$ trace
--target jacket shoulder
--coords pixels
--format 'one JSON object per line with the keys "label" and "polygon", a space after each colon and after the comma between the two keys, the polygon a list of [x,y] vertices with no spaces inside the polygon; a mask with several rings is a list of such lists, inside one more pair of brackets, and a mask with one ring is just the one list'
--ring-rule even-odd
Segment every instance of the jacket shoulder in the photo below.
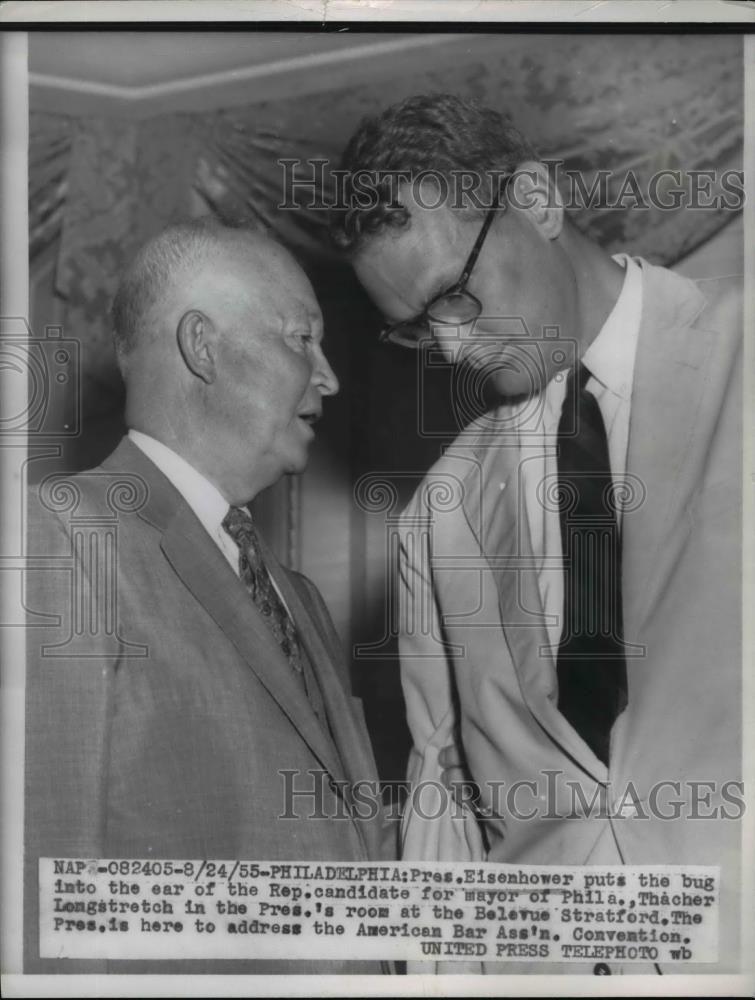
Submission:
{"label": "jacket shoulder", "polygon": [[695,322],[694,326],[713,332],[721,339],[729,340],[736,344],[742,340],[744,327],[743,317],[744,297],[744,280],[742,275],[729,275],[725,276],[705,278],[696,280],[695,285],[703,297],[703,307]]}
{"label": "jacket shoulder", "polygon": [[641,258],[637,258],[643,272],[643,314],[657,327],[686,327],[717,332],[723,337],[741,337],[743,325],[742,315],[744,288],[744,274],[712,275],[692,278],[679,271],[651,264]]}

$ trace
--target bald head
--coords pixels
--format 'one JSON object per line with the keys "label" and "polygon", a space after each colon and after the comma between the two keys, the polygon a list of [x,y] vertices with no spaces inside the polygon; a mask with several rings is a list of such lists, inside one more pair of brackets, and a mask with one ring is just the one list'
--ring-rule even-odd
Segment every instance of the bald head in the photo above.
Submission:
{"label": "bald head", "polygon": [[204,220],[171,227],[145,245],[127,271],[112,308],[119,361],[126,385],[126,421],[129,427],[151,435],[174,450],[216,485],[230,503],[244,503],[284,474],[303,470],[324,397],[336,392],[339,384],[322,351],[323,319],[309,280],[289,252],[266,236]]}
{"label": "bald head", "polygon": [[126,359],[138,348],[148,348],[166,329],[173,330],[175,313],[194,307],[203,308],[202,293],[227,283],[234,261],[244,258],[246,285],[252,277],[253,287],[248,290],[263,297],[275,279],[305,279],[298,266],[287,250],[266,235],[246,228],[225,226],[211,216],[170,226],[143,246],[132,261],[122,279],[112,305],[113,333],[117,357],[122,369],[126,367]]}

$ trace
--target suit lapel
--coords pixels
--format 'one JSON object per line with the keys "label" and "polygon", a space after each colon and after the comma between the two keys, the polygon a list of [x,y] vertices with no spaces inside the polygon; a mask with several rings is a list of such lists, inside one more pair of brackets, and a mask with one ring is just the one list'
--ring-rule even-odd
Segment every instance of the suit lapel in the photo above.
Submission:
{"label": "suit lapel", "polygon": [[685,511],[697,478],[693,453],[699,436],[699,419],[706,406],[706,373],[714,345],[711,337],[702,330],[689,330],[704,304],[704,297],[689,280],[643,263],[643,311],[633,381],[627,463],[630,490],[634,492],[622,513],[625,639],[632,644],[641,640],[643,623],[673,565],[692,525]]}
{"label": "suit lapel", "polygon": [[[363,728],[356,716],[352,702],[333,661],[333,654],[329,650],[313,618],[309,600],[305,602],[289,576],[282,568],[263,540],[261,541],[265,560],[296,624],[298,634],[308,656],[321,691],[329,726],[339,754],[344,774],[352,784],[366,780],[377,780],[375,766],[366,746]],[[373,829],[373,824],[356,823],[355,825],[368,857],[379,857],[379,843],[370,847],[366,841],[367,833]]]}
{"label": "suit lapel", "polygon": [[265,557],[282,595],[296,623],[299,637],[308,655],[321,691],[331,731],[347,776],[353,781],[375,778],[375,766],[365,746],[363,730],[357,718],[350,697],[334,664],[333,657],[315,623],[309,604],[305,602],[289,576],[279,565],[272,554],[265,550]]}
{"label": "suit lapel", "polygon": [[331,774],[340,775],[341,769],[327,737],[275,639],[251,600],[242,582],[235,577],[223,556],[186,505],[182,506],[162,536],[162,550],[187,587],[217,623],[268,691],[273,696],[301,736]]}
{"label": "suit lapel", "polygon": [[243,584],[235,575],[218,548],[177,490],[146,456],[127,437],[102,466],[139,476],[145,482],[147,501],[138,514],[162,532],[161,549],[183,583],[216,622],[322,764],[332,775],[340,777],[343,772],[331,742],[318,721],[308,699],[299,686],[281,650],[250,598]]}

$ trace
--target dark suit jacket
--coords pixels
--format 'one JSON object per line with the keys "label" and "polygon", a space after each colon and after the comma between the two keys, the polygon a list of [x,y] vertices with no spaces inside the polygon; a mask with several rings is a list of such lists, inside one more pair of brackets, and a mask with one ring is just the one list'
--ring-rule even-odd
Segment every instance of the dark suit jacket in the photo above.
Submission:
{"label": "dark suit jacket", "polygon": [[320,686],[327,711],[327,724],[320,723],[246,590],[182,497],[148,458],[126,438],[99,468],[71,477],[53,477],[30,495],[28,530],[29,566],[44,564],[27,572],[27,606],[29,610],[26,740],[26,971],[217,972],[381,972],[380,963],[281,961],[90,962],[39,960],[37,942],[37,860],[39,856],[354,861],[393,858],[390,832],[381,815],[374,820],[310,819],[314,799],[294,800],[298,819],[285,818],[283,771],[296,771],[296,788],[312,788],[318,780],[307,772],[327,772],[320,784],[323,810],[330,816],[340,812],[332,783],[378,779],[360,705],[349,693],[348,673],[330,617],[315,586],[302,575],[283,570],[268,551],[268,564],[291,611]]}

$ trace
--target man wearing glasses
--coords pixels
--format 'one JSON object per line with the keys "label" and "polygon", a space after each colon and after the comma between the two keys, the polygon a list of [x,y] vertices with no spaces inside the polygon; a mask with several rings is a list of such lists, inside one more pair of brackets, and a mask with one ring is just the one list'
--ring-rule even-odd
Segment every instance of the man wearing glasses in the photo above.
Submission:
{"label": "man wearing glasses", "polygon": [[[738,863],[741,805],[740,595],[741,309],[737,279],[690,280],[625,254],[611,257],[571,225],[551,177],[524,137],[494,111],[443,95],[412,98],[361,124],[345,150],[342,166],[351,175],[372,171],[378,196],[369,207],[357,200],[333,218],[333,236],[386,320],[381,339],[416,349],[430,346],[471,369],[495,392],[499,405],[466,428],[428,474],[403,516],[400,581],[402,679],[413,742],[408,772],[412,789],[403,824],[403,857],[430,860],[486,860],[523,864],[689,864],[722,866],[719,964],[543,963],[541,951],[518,942],[484,965],[488,972],[720,972],[737,970]],[[463,177],[477,177],[476,200],[458,197]],[[380,180],[392,171],[404,176],[397,196]],[[443,797],[441,781],[462,794]]]}

